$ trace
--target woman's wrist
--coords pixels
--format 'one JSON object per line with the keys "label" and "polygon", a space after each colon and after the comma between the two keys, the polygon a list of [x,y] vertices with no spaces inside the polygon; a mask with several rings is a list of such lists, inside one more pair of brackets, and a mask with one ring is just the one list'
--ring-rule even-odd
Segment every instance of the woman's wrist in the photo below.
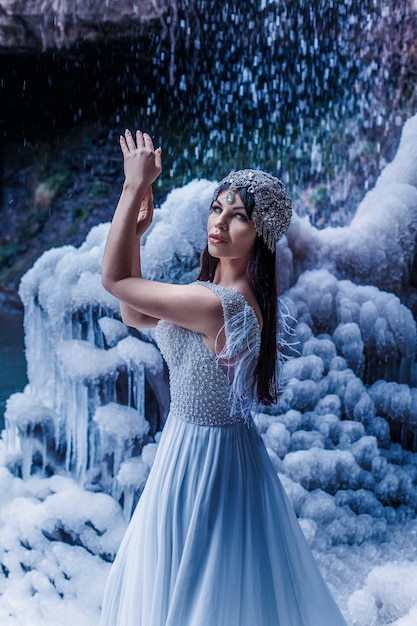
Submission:
{"label": "woman's wrist", "polygon": [[135,200],[139,199],[141,201],[149,185],[143,182],[131,181],[125,179],[122,190],[122,195],[131,196]]}

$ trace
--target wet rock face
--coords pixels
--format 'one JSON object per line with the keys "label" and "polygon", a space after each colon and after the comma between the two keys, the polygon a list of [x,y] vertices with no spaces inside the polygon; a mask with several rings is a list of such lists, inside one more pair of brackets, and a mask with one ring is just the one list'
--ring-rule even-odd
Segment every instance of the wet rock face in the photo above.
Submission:
{"label": "wet rock face", "polygon": [[169,0],[3,0],[0,7],[0,48],[40,51],[65,48],[79,41],[94,41],[113,39],[140,31],[144,23],[161,17],[167,9]]}

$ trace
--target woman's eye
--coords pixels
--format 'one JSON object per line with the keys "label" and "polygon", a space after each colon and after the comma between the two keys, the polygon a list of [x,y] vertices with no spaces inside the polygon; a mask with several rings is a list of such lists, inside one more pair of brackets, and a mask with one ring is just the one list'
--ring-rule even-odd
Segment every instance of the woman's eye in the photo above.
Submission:
{"label": "woman's eye", "polygon": [[220,213],[221,211],[221,207],[217,205],[212,205],[210,208],[210,213],[216,212],[214,213]]}
{"label": "woman's eye", "polygon": [[235,216],[236,217],[240,220],[245,222],[249,220],[248,219],[243,213],[236,213]]}

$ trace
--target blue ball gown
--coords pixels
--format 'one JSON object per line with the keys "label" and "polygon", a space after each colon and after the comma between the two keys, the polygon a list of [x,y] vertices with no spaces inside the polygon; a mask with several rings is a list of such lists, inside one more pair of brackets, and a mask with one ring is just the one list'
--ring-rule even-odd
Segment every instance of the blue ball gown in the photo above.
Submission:
{"label": "blue ball gown", "polygon": [[153,467],[110,572],[105,590],[100,626],[347,626],[320,573],[288,499],[252,419],[250,409],[253,403],[251,381],[260,346],[260,330],[255,313],[240,293],[209,283],[198,283],[213,290],[222,301],[226,344],[221,354],[217,356],[206,346],[200,334],[164,321],[157,323],[156,339],[170,370],[171,407],[160,441]]}

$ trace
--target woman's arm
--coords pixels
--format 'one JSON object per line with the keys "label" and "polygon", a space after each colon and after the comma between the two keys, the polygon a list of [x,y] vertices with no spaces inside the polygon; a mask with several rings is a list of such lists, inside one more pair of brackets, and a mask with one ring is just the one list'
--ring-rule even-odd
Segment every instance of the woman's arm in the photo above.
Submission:
{"label": "woman's arm", "polygon": [[[136,326],[145,325],[155,325],[157,320],[164,319],[200,333],[213,340],[223,324],[223,313],[220,299],[209,290],[200,285],[173,285],[147,280],[141,277],[140,260],[138,252],[138,239],[151,224],[153,212],[153,202],[146,201],[148,190],[161,171],[161,149],[154,150],[151,138],[146,134],[136,132],[136,144],[131,134],[127,131],[120,141],[124,159],[125,181],[122,192],[108,235],[103,259],[102,278],[104,287],[120,300],[124,311],[123,320]],[[135,258],[138,264],[132,272],[132,265]]]}
{"label": "woman's arm", "polygon": [[[136,328],[150,328],[155,327],[159,320],[158,319],[142,313],[133,307],[129,304],[120,300],[119,303],[122,320],[126,325]],[[139,276],[132,266],[132,276]],[[138,248],[138,257],[140,253]]]}
{"label": "woman's arm", "polygon": [[119,281],[132,276],[132,260],[137,249],[137,241],[149,226],[152,220],[152,214],[153,204],[145,200],[147,190],[160,173],[161,169],[161,150],[154,150],[152,140],[149,136],[138,131],[136,135],[137,148],[130,131],[126,131],[125,137],[120,137],[120,143],[124,159],[124,165],[125,179],[122,191],[112,222],[107,239],[102,264],[102,279],[104,287],[113,294],[114,287]]}
{"label": "woman's arm", "polygon": [[[114,294],[114,284],[123,277],[130,276],[141,277],[141,272],[139,252],[140,246],[140,238],[152,221],[153,211],[153,201],[150,183],[158,176],[161,169],[161,150],[154,151],[152,140],[148,135],[144,135],[138,131],[136,135],[137,147],[130,132],[126,130],[125,137],[120,137],[120,143],[124,159],[125,180],[122,192],[113,220],[107,241],[103,259],[102,274],[103,284],[108,291]],[[119,301],[123,321],[129,325],[139,327],[154,326],[158,320],[145,315],[131,307],[128,302]],[[130,227],[134,218],[135,228]]]}
{"label": "woman's arm", "polygon": [[[136,228],[136,244],[132,258],[131,271],[133,277],[142,277],[140,257],[140,240],[142,228],[143,216],[149,214],[153,215],[153,196],[151,187],[149,187],[142,202],[141,208],[139,210],[138,222]],[[125,302],[121,301],[119,302],[122,319],[125,324],[137,328],[150,328],[156,326],[158,319],[144,314],[135,309]],[[139,221],[139,215],[141,218]]]}

